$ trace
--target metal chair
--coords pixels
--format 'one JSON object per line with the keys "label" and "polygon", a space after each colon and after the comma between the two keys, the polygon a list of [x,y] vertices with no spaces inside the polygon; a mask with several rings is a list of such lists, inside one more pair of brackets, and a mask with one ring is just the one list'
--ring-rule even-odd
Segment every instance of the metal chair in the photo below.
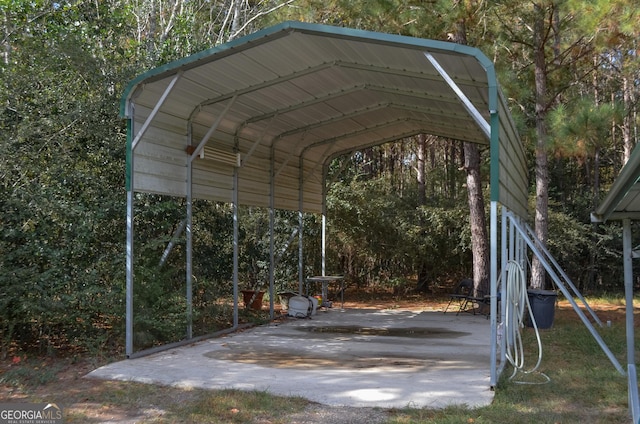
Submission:
{"label": "metal chair", "polygon": [[458,309],[456,315],[466,310],[465,308],[467,307],[470,301],[470,298],[472,298],[474,285],[473,280],[467,278],[460,281],[456,287],[453,293],[449,294],[449,302],[446,307],[444,311],[445,315],[452,303],[457,303]]}
{"label": "metal chair", "polygon": [[[488,310],[490,306],[490,302],[491,300],[489,295],[485,295],[484,291],[478,291],[477,296],[471,295],[467,296],[466,302],[461,309],[461,311],[470,312],[474,315],[477,313],[484,315],[489,319],[489,314]],[[472,292],[473,294],[473,287]]]}

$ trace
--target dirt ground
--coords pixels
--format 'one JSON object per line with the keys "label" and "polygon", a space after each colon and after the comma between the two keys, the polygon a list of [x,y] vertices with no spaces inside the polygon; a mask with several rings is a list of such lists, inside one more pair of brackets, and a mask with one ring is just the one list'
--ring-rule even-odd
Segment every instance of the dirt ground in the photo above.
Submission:
{"label": "dirt ground", "polygon": [[[198,393],[169,387],[154,387],[152,391],[141,387],[136,389],[136,400],[129,397],[130,383],[83,378],[87,373],[108,362],[109,358],[98,358],[81,356],[73,358],[31,358],[24,354],[19,356],[11,356],[0,362],[0,402],[48,402],[52,399],[59,399],[65,410],[66,422],[83,422],[87,418],[94,423],[134,423],[144,419],[152,419],[162,414],[162,405],[177,404],[195,399]],[[446,304],[446,299],[426,300],[418,295],[405,296],[401,299],[391,295],[365,295],[356,301],[345,299],[345,308],[389,308],[407,310],[442,310]],[[384,422],[387,417],[384,411],[361,408],[326,408],[311,404],[304,415],[309,418],[289,422],[308,423],[319,423],[344,422],[345,417],[355,414],[352,422],[364,422],[371,423]],[[598,307],[598,315],[603,321],[624,322],[624,304]],[[579,319],[567,301],[560,301],[555,314],[562,314],[568,319]],[[105,392],[110,398],[109,402],[104,402]],[[110,358],[117,361],[123,358]]]}

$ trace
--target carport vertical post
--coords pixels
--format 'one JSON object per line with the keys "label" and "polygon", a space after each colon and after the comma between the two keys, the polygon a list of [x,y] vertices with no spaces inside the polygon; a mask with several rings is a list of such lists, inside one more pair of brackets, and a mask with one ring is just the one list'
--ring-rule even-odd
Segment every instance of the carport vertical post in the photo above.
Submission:
{"label": "carport vertical post", "polygon": [[274,186],[275,180],[275,150],[273,144],[270,150],[270,185],[269,189],[270,193],[269,198],[269,255],[270,259],[269,274],[270,312],[270,318],[272,321],[275,317],[274,310],[274,296],[275,274],[275,239],[274,235],[275,219],[274,213],[275,201],[274,199],[275,195],[275,190]]}
{"label": "carport vertical post", "polygon": [[326,180],[327,170],[326,164],[323,168],[322,201],[322,217],[321,240],[321,275],[324,276],[326,275],[326,217],[327,211],[326,202],[327,184]]}
{"label": "carport vertical post", "polygon": [[128,358],[133,354],[133,295],[134,273],[134,186],[133,182],[134,176],[134,151],[143,136],[165,101],[182,75],[181,71],[175,75],[134,138],[134,117],[135,109],[132,100],[127,100],[127,151],[126,178],[127,200],[127,212],[126,225],[127,229],[126,244],[126,282],[125,353]]}
{"label": "carport vertical post", "polygon": [[492,66],[486,70],[489,83],[489,98],[490,120],[488,137],[490,141],[491,169],[490,175],[491,183],[490,222],[490,320],[491,324],[490,383],[491,387],[496,387],[498,375],[497,368],[497,289],[498,267],[498,222],[497,222],[499,194],[499,137],[500,127],[497,97],[497,84],[495,81],[495,74]]}
{"label": "carport vertical post", "polygon": [[[191,338],[192,326],[192,253],[189,253],[192,248],[191,229],[192,181],[192,163],[203,149],[239,96],[236,93],[229,101],[223,110],[192,152],[188,158],[187,173],[187,206],[188,220],[187,243],[187,283],[188,323],[188,330],[189,338]],[[238,324],[238,262],[237,254],[238,246],[238,223],[237,210],[238,170],[238,166],[233,166],[233,187],[232,200],[234,233],[233,256],[234,263],[233,276],[233,295],[234,299],[233,324],[234,329]],[[188,145],[192,146],[192,117],[189,121]]]}
{"label": "carport vertical post", "polygon": [[[508,236],[513,235],[513,233],[508,226],[508,218],[506,212],[506,207],[502,206],[501,211],[501,262],[500,281],[505,281],[506,272],[508,259],[510,259],[513,245],[514,245],[513,238]],[[505,332],[503,331],[502,339],[504,340],[500,343],[500,366],[497,370],[496,375],[496,380],[501,374],[506,363],[506,345],[507,345]],[[506,299],[506,284],[500,284],[500,310],[498,311],[500,315],[500,322],[506,322],[506,302],[502,301],[502,299]],[[508,248],[509,255],[506,254]],[[496,344],[497,342],[497,333],[496,335]]]}
{"label": "carport vertical post", "polygon": [[623,220],[623,259],[626,313],[627,372],[628,378],[628,399],[634,424],[640,421],[640,400],[638,395],[637,374],[635,362],[634,318],[633,295],[633,270],[632,265],[633,257],[632,240],[631,221],[629,217]]}
{"label": "carport vertical post", "polygon": [[298,234],[299,240],[299,247],[298,251],[299,255],[298,261],[299,279],[299,294],[303,294],[303,280],[304,282],[303,274],[304,270],[303,261],[303,228],[304,223],[303,218],[303,192],[304,158],[300,156],[299,165],[299,208],[298,212],[299,222],[299,230]]}
{"label": "carport vertical post", "polygon": [[497,384],[497,281],[497,213],[498,205],[496,201],[491,201],[490,208],[490,243],[491,247],[490,266],[490,312],[491,332],[490,336],[491,340],[490,349],[490,386],[494,388]]}
{"label": "carport vertical post", "polygon": [[125,352],[127,357],[131,356],[133,352],[133,295],[134,265],[134,187],[133,180],[134,176],[133,153],[133,144],[131,143],[134,126],[133,113],[134,109],[132,104],[129,104],[129,114],[130,118],[127,121],[127,137],[128,141],[126,177],[127,197],[127,205],[126,228],[127,232],[126,239],[126,317]]}
{"label": "carport vertical post", "polygon": [[233,167],[233,191],[232,198],[233,220],[233,296],[234,300],[233,319],[233,328],[237,327],[239,324],[238,297],[238,269],[239,233],[238,210],[238,174],[239,170],[237,167]]}
{"label": "carport vertical post", "polygon": [[[193,159],[190,155],[187,159],[187,176],[186,199],[186,273],[186,308],[187,322],[186,333],[187,339],[192,339],[192,277],[193,273],[192,268],[192,247],[193,243],[192,232],[192,201],[193,197],[192,192],[192,173],[193,167],[192,165]],[[187,144],[191,146],[192,127],[191,122],[189,126],[188,140]]]}
{"label": "carport vertical post", "polygon": [[623,261],[624,279],[625,293],[626,315],[627,360],[627,364],[635,364],[634,322],[633,307],[633,292],[632,245],[631,221],[628,217],[623,220]]}
{"label": "carport vertical post", "polygon": [[323,276],[327,275],[326,274],[326,207],[323,203],[322,222],[322,230],[321,239],[322,237],[321,244],[322,244],[321,249],[321,266],[322,270],[321,271]]}
{"label": "carport vertical post", "polygon": [[131,187],[127,192],[127,213],[126,224],[127,230],[126,253],[126,341],[125,345],[126,355],[128,358],[133,352],[133,261],[133,243],[134,223],[133,219],[134,211],[134,201],[133,190]]}

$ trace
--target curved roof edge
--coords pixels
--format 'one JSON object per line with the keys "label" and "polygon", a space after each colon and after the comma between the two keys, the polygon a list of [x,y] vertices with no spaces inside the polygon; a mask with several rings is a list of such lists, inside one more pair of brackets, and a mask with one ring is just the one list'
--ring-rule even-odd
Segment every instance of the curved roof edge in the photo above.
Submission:
{"label": "curved roof edge", "polygon": [[591,222],[604,222],[610,219],[615,220],[627,218],[640,219],[640,144],[634,148],[634,149],[628,161],[621,170],[606,196],[591,214]]}
{"label": "curved roof edge", "polygon": [[[306,63],[296,63],[297,71],[280,78],[277,68],[281,63],[286,67],[290,51],[287,38],[314,40],[313,45],[327,48],[328,58],[342,54],[336,45],[348,45],[355,41],[367,47],[367,60],[380,64],[374,54],[395,49],[410,53],[387,59],[402,61],[399,69],[394,69],[391,63],[376,68],[376,75],[385,78],[385,74],[406,75],[411,82],[417,66],[413,56],[426,58],[434,65],[429,78],[420,80],[426,91],[433,86],[439,96],[444,96],[457,106],[422,110],[435,123],[432,128],[404,127],[390,130],[402,135],[418,131],[439,133],[440,118],[448,118],[445,136],[477,143],[484,132],[491,149],[490,197],[522,216],[528,216],[528,183],[526,161],[519,136],[510,116],[508,106],[500,90],[493,62],[477,48],[449,42],[311,23],[287,21],[144,72],[129,82],[121,97],[120,116],[136,123],[128,122],[127,141],[127,187],[132,190],[133,153],[137,145],[147,146],[140,155],[139,168],[143,175],[140,190],[184,196],[184,137],[190,137],[185,113],[195,110],[186,98],[199,89],[193,81],[210,78],[210,74],[200,75],[201,69],[223,68],[222,64],[232,64],[236,61],[245,60],[241,73],[233,77],[235,93],[241,93],[249,101],[265,102],[260,90],[269,88],[278,95],[278,82],[287,82],[292,75],[312,76],[316,68],[300,69]],[[203,180],[204,176],[218,172],[211,166],[199,165],[199,195],[226,198],[228,182],[224,179]],[[271,45],[280,56],[273,65],[275,78],[265,83],[246,77],[258,71],[251,58],[254,50],[264,60]],[[229,129],[254,111],[245,105],[234,111],[235,115],[226,116],[227,110],[214,112]],[[247,135],[245,151],[255,162],[262,159],[257,155],[252,155],[257,147],[263,148],[261,140],[250,138],[267,131],[257,125]],[[211,132],[200,136],[205,140],[215,132],[222,143],[230,142],[223,130],[218,131],[218,122],[204,122],[211,117],[203,112],[203,127]],[[334,153],[372,142],[363,135],[334,148]],[[311,140],[334,140],[337,133],[322,129]],[[207,89],[230,96],[234,91],[225,92],[227,86],[208,81]],[[454,136],[461,123],[475,129],[475,133],[458,138]],[[288,173],[280,172],[291,180],[297,174],[288,158],[281,160]],[[363,124],[367,130],[381,117],[371,115],[370,119],[352,123],[352,127]],[[291,121],[280,120],[281,127],[297,125],[306,118],[302,114]],[[361,134],[341,125],[337,130],[344,135]],[[319,189],[309,195],[311,204],[319,203]],[[292,205],[288,187],[282,196],[288,207]],[[390,140],[391,134],[381,133],[374,141]],[[327,95],[307,83],[305,90]],[[253,201],[264,194],[246,191]],[[448,62],[449,69],[438,66],[440,58]],[[461,72],[454,81],[448,73],[452,70]],[[319,101],[316,113],[327,115]],[[338,79],[333,86],[338,94],[342,79]],[[280,103],[289,101],[288,97],[275,96]],[[133,125],[142,125],[134,138]],[[464,93],[457,84],[457,80],[466,85]],[[198,101],[209,98],[198,91]],[[145,136],[147,128],[152,128],[155,133]],[[315,160],[327,160],[319,152]],[[316,60],[311,56],[297,58],[311,61]],[[330,81],[317,78],[325,87]],[[481,107],[483,116],[477,114],[476,105]],[[144,105],[139,111],[133,110],[136,104]],[[166,100],[170,93],[178,101]],[[251,90],[251,95],[242,91],[243,87]],[[297,97],[307,95],[298,89]],[[436,55],[435,64],[428,58]],[[292,188],[296,181],[288,181]],[[437,102],[437,96],[428,101]],[[329,117],[322,122],[332,122]],[[163,118],[155,118],[158,112]],[[475,103],[469,101],[469,94]]]}
{"label": "curved roof edge", "polygon": [[497,81],[493,62],[479,49],[465,45],[443,41],[419,38],[394,34],[390,34],[358,29],[295,21],[286,21],[280,24],[266,28],[242,37],[152,69],[139,75],[128,83],[121,98],[120,107],[120,115],[123,119],[129,116],[127,108],[128,101],[139,85],[145,82],[197,66],[219,57],[259,44],[262,40],[266,41],[278,37],[278,32],[283,36],[291,32],[297,31],[322,35],[374,41],[385,44],[397,44],[405,46],[412,46],[418,49],[436,50],[459,53],[463,55],[475,57],[487,73],[488,85],[490,89],[489,105],[491,110],[497,110]]}

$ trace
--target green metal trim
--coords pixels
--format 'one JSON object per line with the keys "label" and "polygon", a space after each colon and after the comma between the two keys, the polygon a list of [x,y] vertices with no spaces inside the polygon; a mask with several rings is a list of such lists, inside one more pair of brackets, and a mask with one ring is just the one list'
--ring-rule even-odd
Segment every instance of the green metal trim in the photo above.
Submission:
{"label": "green metal trim", "polygon": [[132,166],[132,148],[131,150],[132,142],[132,119],[127,119],[126,136],[126,153],[125,176],[125,183],[126,191],[130,191],[133,189],[132,184],[132,175],[133,171]]}
{"label": "green metal trim", "polygon": [[640,143],[634,149],[628,161],[622,169],[603,201],[598,205],[593,214],[597,218],[595,222],[603,222],[610,218],[614,217],[615,210],[619,204],[638,181],[640,174]]}
{"label": "green metal trim", "polygon": [[[494,65],[483,53],[481,57],[475,56],[483,65],[486,71],[487,78],[490,118],[490,129],[491,133],[490,138],[490,200],[499,202],[500,198],[500,165],[499,156],[500,148],[499,135],[500,127],[498,89],[498,84]],[[526,204],[526,198],[524,203]]]}
{"label": "green metal trim", "polygon": [[499,202],[500,198],[500,167],[499,154],[500,150],[499,141],[499,131],[500,125],[499,114],[497,110],[491,112],[490,121],[491,134],[490,145],[490,200],[493,201]]}
{"label": "green metal trim", "polygon": [[370,42],[377,42],[383,44],[391,44],[409,46],[419,49],[426,49],[456,52],[465,55],[476,56],[477,52],[483,56],[485,55],[475,48],[465,45],[449,42],[427,39],[385,33],[349,28],[292,21],[282,23],[283,29],[294,31],[329,36],[333,36],[337,38],[359,39]]}

